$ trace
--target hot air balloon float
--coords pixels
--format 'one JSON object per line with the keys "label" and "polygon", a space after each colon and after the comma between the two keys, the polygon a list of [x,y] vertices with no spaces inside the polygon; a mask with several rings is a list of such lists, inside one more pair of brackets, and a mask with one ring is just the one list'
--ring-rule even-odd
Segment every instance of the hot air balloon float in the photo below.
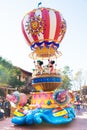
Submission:
{"label": "hot air balloon float", "polygon": [[32,96],[31,103],[26,109],[22,106],[22,114],[14,114],[14,116],[12,119],[12,123],[18,125],[22,125],[26,124],[27,125],[36,124],[40,124],[44,122],[51,124],[65,124],[71,122],[75,117],[75,113],[74,109],[71,105],[74,101],[74,95],[70,92],[66,90],[60,88],[61,84],[62,84],[62,80],[60,72],[57,69],[57,64],[56,62],[57,58],[61,56],[62,54],[58,49],[66,31],[66,23],[60,12],[54,9],[42,7],[33,10],[29,12],[23,17],[22,24],[22,30],[25,38],[27,42],[31,49],[31,54],[30,52],[29,57],[33,59],[35,68],[33,69],[32,78],[32,84],[38,92],[32,92],[31,94]]}

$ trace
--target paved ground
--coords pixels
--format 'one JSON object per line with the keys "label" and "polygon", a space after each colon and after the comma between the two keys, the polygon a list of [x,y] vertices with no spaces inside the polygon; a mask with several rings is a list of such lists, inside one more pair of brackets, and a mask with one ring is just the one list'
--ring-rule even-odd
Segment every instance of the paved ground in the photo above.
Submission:
{"label": "paved ground", "polygon": [[11,118],[3,119],[5,120],[0,121],[0,130],[38,130],[36,129],[41,130],[87,130],[87,111],[83,112],[79,114],[77,114],[76,119],[74,119],[71,123],[64,125],[55,125],[47,124],[39,125],[25,126],[14,126],[11,122]]}

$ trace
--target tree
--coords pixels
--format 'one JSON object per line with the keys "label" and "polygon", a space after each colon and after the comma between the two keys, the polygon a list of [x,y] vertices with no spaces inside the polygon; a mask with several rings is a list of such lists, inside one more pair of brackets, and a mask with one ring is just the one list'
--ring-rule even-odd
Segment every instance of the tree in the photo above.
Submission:
{"label": "tree", "polygon": [[25,82],[20,81],[20,76],[21,72],[20,69],[12,65],[12,64],[1,57],[0,58],[0,83],[5,84],[11,85],[13,87],[18,87],[25,84],[23,83]]}
{"label": "tree", "polygon": [[82,71],[80,69],[79,71],[75,73],[74,79],[77,85],[77,88],[78,90],[81,89],[82,83]]}
{"label": "tree", "polygon": [[80,68],[80,70],[76,72],[74,78],[76,86],[77,86],[77,90],[80,90],[80,96],[82,99],[82,87],[84,83],[85,79],[84,78],[84,74],[82,70]]}
{"label": "tree", "polygon": [[0,65],[0,83],[1,83],[5,84],[3,83],[8,84],[9,78],[9,72],[4,66]]}
{"label": "tree", "polygon": [[8,61],[4,59],[1,57],[0,58],[0,65],[2,65],[7,68],[10,69],[13,67],[13,66],[10,61]]}
{"label": "tree", "polygon": [[72,81],[70,77],[71,76],[71,72],[73,71],[71,71],[69,66],[65,66],[61,72],[62,72],[62,85],[60,87],[67,90],[71,89],[72,85],[71,81]]}
{"label": "tree", "polygon": [[20,77],[21,73],[20,69],[16,67],[13,67],[10,71],[10,76],[8,84],[12,85],[11,86],[19,88],[21,86],[25,84],[25,82],[20,81]]}

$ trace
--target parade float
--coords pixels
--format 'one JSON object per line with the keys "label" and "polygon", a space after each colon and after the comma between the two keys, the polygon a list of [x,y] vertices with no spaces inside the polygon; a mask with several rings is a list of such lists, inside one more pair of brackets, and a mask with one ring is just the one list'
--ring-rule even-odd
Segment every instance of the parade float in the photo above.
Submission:
{"label": "parade float", "polygon": [[20,104],[20,96],[17,91],[12,96],[10,100],[16,100],[17,106],[16,112],[15,110],[14,112],[14,116],[12,119],[12,123],[18,125],[23,125],[40,124],[44,122],[44,123],[55,124],[65,124],[71,122],[75,117],[75,112],[73,106],[72,108],[72,104],[74,101],[74,96],[72,92],[62,89],[61,90],[62,79],[60,71],[58,69],[57,64],[57,60],[62,54],[58,49],[66,31],[66,23],[60,12],[54,9],[41,7],[33,10],[27,13],[24,17],[22,21],[22,30],[25,38],[27,42],[31,49],[31,53],[29,54],[30,58],[32,58],[34,65],[33,71],[32,74],[32,84],[38,92],[31,92],[31,96],[32,96],[31,100],[31,104],[27,104],[25,99],[25,104]]}

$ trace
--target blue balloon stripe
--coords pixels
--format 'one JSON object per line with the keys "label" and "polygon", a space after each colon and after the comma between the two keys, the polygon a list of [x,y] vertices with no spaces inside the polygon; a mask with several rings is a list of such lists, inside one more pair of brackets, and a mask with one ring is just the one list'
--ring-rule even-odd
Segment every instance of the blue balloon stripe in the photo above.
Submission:
{"label": "blue balloon stripe", "polygon": [[43,41],[41,42],[35,42],[31,47],[32,51],[36,45],[37,47],[41,48],[39,49],[43,48],[43,44],[45,44],[46,48],[49,48],[52,44],[53,46],[51,47],[55,48],[54,47],[58,48],[59,46],[59,44],[52,41],[51,42]]}
{"label": "blue balloon stripe", "polygon": [[42,78],[38,78],[32,79],[32,84],[39,83],[48,82],[52,82],[50,83],[55,82],[61,82],[61,78],[59,77],[40,77]]}

